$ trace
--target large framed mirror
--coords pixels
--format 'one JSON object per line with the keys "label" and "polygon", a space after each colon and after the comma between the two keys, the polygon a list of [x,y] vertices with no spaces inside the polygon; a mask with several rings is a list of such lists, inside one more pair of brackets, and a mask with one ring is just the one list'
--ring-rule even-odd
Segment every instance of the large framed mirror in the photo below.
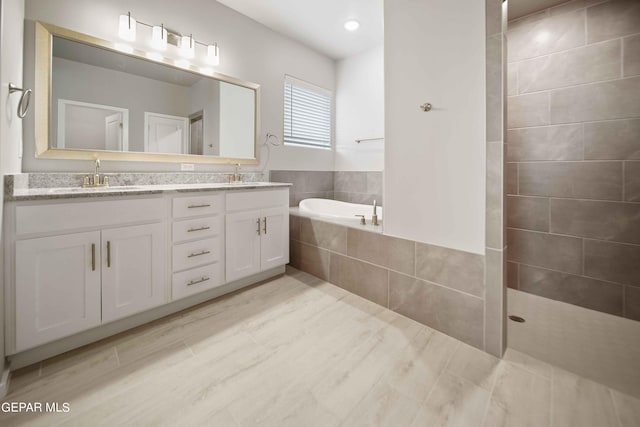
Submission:
{"label": "large framed mirror", "polygon": [[259,85],[217,73],[205,74],[192,66],[176,67],[171,60],[161,57],[148,58],[144,52],[133,49],[123,53],[114,43],[44,23],[36,22],[36,39],[35,124],[36,156],[46,158],[124,160],[193,163],[229,163],[258,164]]}

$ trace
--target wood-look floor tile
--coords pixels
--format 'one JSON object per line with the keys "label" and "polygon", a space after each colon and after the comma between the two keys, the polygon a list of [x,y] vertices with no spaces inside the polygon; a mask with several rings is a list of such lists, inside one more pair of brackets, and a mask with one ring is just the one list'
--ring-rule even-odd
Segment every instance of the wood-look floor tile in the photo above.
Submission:
{"label": "wood-look floor tile", "polygon": [[429,329],[424,329],[411,341],[406,349],[396,359],[384,380],[393,388],[409,398],[422,403],[435,384],[439,376],[451,358],[459,344],[457,340],[437,331]]}
{"label": "wood-look floor tile", "polygon": [[499,426],[542,427],[550,425],[550,409],[551,381],[534,374],[515,365],[507,363],[501,363],[486,417],[484,425],[488,427]]}
{"label": "wood-look floor tile", "polygon": [[640,399],[632,397],[614,390],[611,390],[615,407],[621,427],[640,427]]}
{"label": "wood-look floor tile", "polygon": [[[517,352],[508,352],[503,363],[463,343],[355,295],[292,268],[287,275],[182,312],[43,362],[41,377],[38,364],[16,374],[7,400],[70,402],[70,414],[0,414],[0,425],[41,426],[58,425],[87,426],[138,425],[295,426],[414,425],[448,425],[469,426],[484,425],[547,426],[550,422],[551,383],[548,365]],[[639,425],[640,401],[557,369],[554,379],[553,426],[608,424],[616,414],[623,427]]]}
{"label": "wood-look floor tile", "polygon": [[415,417],[420,407],[420,403],[413,399],[409,399],[403,394],[399,392],[383,380],[380,380],[351,412],[343,424],[345,426],[356,427],[360,426],[364,427],[369,426],[387,426],[391,427],[402,426],[409,426]]}
{"label": "wood-look floor tile", "polygon": [[504,360],[516,365],[530,372],[541,376],[548,379],[551,379],[552,373],[552,366],[528,355],[512,349],[508,348],[504,355]]}
{"label": "wood-look floor tile", "polygon": [[612,426],[618,423],[611,394],[607,387],[568,372],[558,368],[553,368],[552,418],[552,425],[557,426],[574,425],[583,427],[594,426],[592,427]]}
{"label": "wood-look floor tile", "polygon": [[418,413],[412,425],[416,427],[421,426],[455,426],[460,427],[481,425],[490,397],[490,392],[466,380],[445,371],[438,380],[435,387]]}
{"label": "wood-look floor tile", "polygon": [[382,315],[388,315],[390,319],[387,327],[383,328],[362,345],[346,359],[341,362],[333,371],[328,373],[320,384],[313,391],[314,395],[319,401],[340,418],[344,419],[348,414],[371,389],[386,371],[389,367],[393,358],[405,350],[411,340],[420,330],[417,323],[411,323],[408,319],[386,310]]}
{"label": "wood-look floor tile", "polygon": [[460,344],[447,367],[448,371],[459,377],[467,380],[491,392],[493,387],[497,373],[500,359],[466,344]]}

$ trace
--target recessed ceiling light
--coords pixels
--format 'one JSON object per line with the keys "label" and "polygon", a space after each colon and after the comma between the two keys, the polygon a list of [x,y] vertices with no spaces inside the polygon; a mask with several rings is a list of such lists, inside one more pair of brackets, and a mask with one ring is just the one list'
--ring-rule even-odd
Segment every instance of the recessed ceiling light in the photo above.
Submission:
{"label": "recessed ceiling light", "polygon": [[344,23],[344,28],[348,31],[354,32],[355,31],[359,28],[360,24],[357,20],[349,20]]}

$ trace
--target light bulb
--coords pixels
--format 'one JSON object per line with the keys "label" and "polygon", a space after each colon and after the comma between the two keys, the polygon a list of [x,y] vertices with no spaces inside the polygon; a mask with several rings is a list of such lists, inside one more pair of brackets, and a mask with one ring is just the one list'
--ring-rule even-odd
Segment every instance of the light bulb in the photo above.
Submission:
{"label": "light bulb", "polygon": [[219,49],[217,45],[217,44],[213,45],[208,45],[207,48],[207,62],[212,65],[216,66],[219,65],[220,58],[219,55]]}
{"label": "light bulb", "polygon": [[153,48],[157,50],[162,51],[166,50],[167,46],[167,30],[162,26],[153,26],[152,31],[152,37],[151,44]]}
{"label": "light bulb", "polygon": [[118,33],[120,38],[129,41],[135,41],[136,37],[136,20],[130,16],[130,12],[126,15],[120,15],[119,20],[119,29]]}
{"label": "light bulb", "polygon": [[344,23],[344,28],[348,31],[353,32],[357,30],[359,28],[360,24],[357,20],[352,20],[354,19],[350,20],[349,20]]}
{"label": "light bulb", "polygon": [[195,44],[192,35],[188,35],[190,36],[182,36],[181,41],[181,46],[180,50],[182,55],[187,58],[193,58],[195,55]]}

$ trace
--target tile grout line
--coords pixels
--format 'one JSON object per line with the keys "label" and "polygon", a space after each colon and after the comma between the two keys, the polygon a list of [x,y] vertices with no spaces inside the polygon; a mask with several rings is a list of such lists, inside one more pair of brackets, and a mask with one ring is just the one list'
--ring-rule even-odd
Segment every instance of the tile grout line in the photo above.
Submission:
{"label": "tile grout line", "polygon": [[432,387],[427,395],[424,399],[421,405],[426,405],[434,391],[441,378],[445,372],[447,372],[449,366],[456,353],[458,352],[461,345],[462,341],[456,339],[457,343],[455,349],[451,353],[445,365],[434,382]]}
{"label": "tile grout line", "polygon": [[[590,43],[587,43],[569,48],[546,53],[539,55],[519,59],[512,61],[507,61],[507,66],[520,63],[544,58],[549,56],[554,55],[565,53],[575,50],[587,47],[623,39],[633,37],[640,35],[640,32],[635,32],[633,33],[627,34],[611,38]],[[507,30],[507,35],[510,30]]]}
{"label": "tile grout line", "polygon": [[[594,277],[584,275],[580,275],[559,270],[552,269],[547,267],[544,267],[536,265],[524,263],[522,261],[506,260],[509,262],[518,264],[520,266],[530,267],[562,274],[585,278],[594,280],[608,284],[612,285],[623,286],[631,286],[633,285],[628,285],[624,283],[620,283]],[[518,273],[521,271],[518,269]]]}
{"label": "tile grout line", "polygon": [[624,37],[621,37],[620,40],[620,78],[624,78],[624,43],[625,45]]}
{"label": "tile grout line", "polygon": [[554,415],[553,409],[554,405],[553,404],[554,387],[555,379],[555,370],[552,365],[551,370],[550,386],[549,401],[549,427],[553,427],[553,413]]}
{"label": "tile grout line", "polygon": [[607,387],[608,393],[611,399],[618,424],[621,427],[623,427],[622,421],[620,415],[618,406],[615,399],[613,395],[613,390],[609,387]]}
{"label": "tile grout line", "polygon": [[481,426],[484,427],[486,424],[490,409],[493,398],[497,384],[499,375],[501,370],[504,369],[503,367],[506,362],[505,360],[501,358],[497,366],[496,374],[494,379],[490,390],[489,397],[485,411],[482,421]]}
{"label": "tile grout line", "polygon": [[576,239],[584,239],[589,240],[616,245],[623,245],[636,247],[640,246],[640,243],[635,243],[625,242],[613,240],[605,240],[601,238],[592,237],[566,234],[547,231],[536,230],[514,227],[507,227],[507,230],[523,231],[526,232],[531,233],[548,235]]}
{"label": "tile grout line", "polygon": [[[553,123],[554,124],[544,125],[529,126],[511,127],[507,128],[507,131],[518,131],[532,129],[538,129],[542,128],[555,127],[584,124],[599,123],[634,120],[638,118],[638,116],[630,116],[632,117],[615,118],[592,120],[587,120],[571,122]],[[639,75],[635,77],[640,77]]]}
{"label": "tile grout line", "polygon": [[113,347],[116,358],[117,363],[118,367],[122,367],[122,366],[119,355],[116,344]]}
{"label": "tile grout line", "polygon": [[[508,95],[506,99],[513,98],[521,98],[526,97],[530,95],[539,95],[547,93],[564,91],[577,88],[596,85],[600,85],[604,83],[612,82],[616,82],[626,80],[638,79],[638,75],[632,75],[630,76],[617,77],[591,81],[580,83],[575,83],[564,86],[560,86],[551,88],[546,88],[533,91],[520,93],[516,95]],[[549,125],[553,125],[557,123],[549,123]]]}

